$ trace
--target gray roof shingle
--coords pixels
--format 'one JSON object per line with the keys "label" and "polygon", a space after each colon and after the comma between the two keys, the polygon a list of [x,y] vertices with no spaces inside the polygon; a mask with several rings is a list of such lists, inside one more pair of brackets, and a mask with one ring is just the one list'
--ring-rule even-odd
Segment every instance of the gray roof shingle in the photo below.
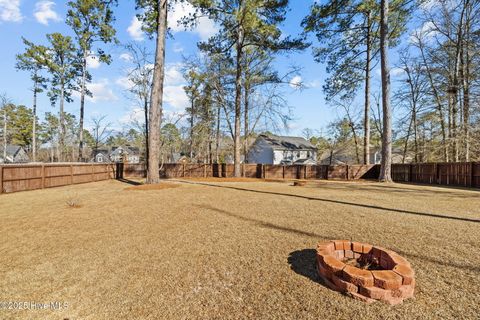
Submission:
{"label": "gray roof shingle", "polygon": [[278,150],[318,150],[312,143],[305,139],[301,137],[282,136],[272,135],[260,135],[259,137],[263,138],[273,149]]}

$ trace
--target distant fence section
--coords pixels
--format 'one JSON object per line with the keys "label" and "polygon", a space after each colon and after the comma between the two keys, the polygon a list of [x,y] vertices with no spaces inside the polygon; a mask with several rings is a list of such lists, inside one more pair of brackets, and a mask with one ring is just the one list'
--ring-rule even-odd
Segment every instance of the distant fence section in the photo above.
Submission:
{"label": "distant fence section", "polygon": [[[339,166],[317,165],[277,165],[255,164],[241,164],[241,176],[247,178],[270,179],[296,179],[319,180],[324,179],[337,180],[346,180],[373,179],[378,178],[379,167],[375,165],[359,165]],[[160,169],[160,176],[163,178],[202,178],[215,177],[222,178],[233,177],[234,173],[234,165],[230,164],[163,164]],[[125,164],[123,168],[124,177],[135,177],[140,178],[146,176],[146,168],[144,164]]]}
{"label": "distant fence section", "polygon": [[[55,187],[113,179],[130,178],[142,178],[146,176],[146,164],[95,164],[65,163],[58,164],[6,165],[0,166],[0,194]],[[380,165],[339,165],[335,166],[321,165],[283,165],[241,164],[241,177],[265,179],[338,180],[378,179],[380,171]],[[472,188],[480,188],[480,163],[471,162],[467,163],[437,163],[415,164],[392,164],[392,177],[395,182],[405,182],[436,185],[457,186]],[[161,178],[206,178],[213,177],[224,178],[233,177],[234,166],[230,164],[163,164],[160,169]]]}
{"label": "distant fence section", "polygon": [[6,165],[0,166],[0,193],[7,193],[48,188],[106,180],[114,178],[114,165],[108,164],[95,164],[66,163],[62,164],[46,164]]}
{"label": "distant fence section", "polygon": [[414,164],[396,164],[392,165],[392,177],[395,182],[407,182],[427,184],[468,187],[473,188],[480,188],[480,163],[476,162],[469,162],[467,163],[436,163]]}
{"label": "distant fence section", "polygon": [[[241,164],[242,177],[265,179],[294,179],[317,180],[345,180],[378,179],[380,172],[380,165],[337,165],[333,166],[325,165],[273,165],[251,164]],[[395,182],[407,182],[425,184],[468,187],[473,188],[480,188],[480,163],[471,162],[467,163],[436,163],[414,164],[392,164],[392,177]],[[162,178],[174,178],[233,177],[234,166],[230,164],[164,164],[159,171]],[[126,177],[145,177],[146,169],[144,164],[125,164],[123,172]]]}

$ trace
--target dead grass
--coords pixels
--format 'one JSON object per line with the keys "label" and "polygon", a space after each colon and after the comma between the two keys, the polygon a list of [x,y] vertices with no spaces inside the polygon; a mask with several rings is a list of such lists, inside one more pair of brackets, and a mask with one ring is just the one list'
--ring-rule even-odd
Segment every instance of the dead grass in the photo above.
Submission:
{"label": "dead grass", "polygon": [[66,204],[68,208],[77,209],[82,207],[81,202],[77,195],[72,195],[74,196],[69,196],[66,201]]}
{"label": "dead grass", "polygon": [[252,178],[220,178],[216,177],[196,178],[192,178],[186,177],[184,178],[179,178],[179,180],[191,181],[204,182],[227,183],[225,182],[265,182],[265,180],[264,179]]}
{"label": "dead grass", "polygon": [[180,187],[180,185],[171,183],[167,183],[163,182],[164,183],[156,184],[149,184],[133,186],[125,188],[124,190],[129,191],[146,191],[159,190],[170,189]]}
{"label": "dead grass", "polygon": [[[181,188],[163,189],[159,192],[124,192],[126,185],[115,180],[68,187],[10,194],[0,196],[0,300],[49,302],[53,301],[68,302],[68,308],[60,311],[36,310],[0,310],[0,319],[330,319],[477,319],[480,312],[480,256],[477,251],[480,244],[480,193],[475,191],[402,185],[359,184],[332,182],[310,183],[301,188],[292,188],[290,183],[221,183],[192,181],[181,183]],[[379,303],[368,306],[328,289],[319,282],[314,265],[316,243],[321,240],[347,238],[379,245],[398,251],[411,262],[416,272],[417,286],[415,298],[395,307]],[[73,211],[66,208],[65,199],[74,192],[82,201],[83,207]]]}

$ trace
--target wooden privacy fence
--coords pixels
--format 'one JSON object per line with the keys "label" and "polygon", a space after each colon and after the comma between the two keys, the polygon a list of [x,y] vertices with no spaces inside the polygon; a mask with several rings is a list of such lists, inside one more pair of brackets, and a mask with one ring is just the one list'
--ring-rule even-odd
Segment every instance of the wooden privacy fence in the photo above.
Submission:
{"label": "wooden privacy fence", "polygon": [[[145,178],[146,168],[144,164],[98,164],[65,163],[61,164],[44,164],[6,165],[0,166],[0,193],[6,193],[56,187],[126,177]],[[380,165],[339,165],[335,166],[321,165],[295,165],[287,166],[281,165],[241,164],[242,177],[265,179],[294,179],[317,180],[344,180],[379,179]],[[437,163],[415,164],[392,164],[392,177],[394,181],[437,185],[458,186],[474,188],[480,188],[480,163],[469,162],[471,163]],[[161,178],[192,178],[217,177],[222,178],[233,177],[234,166],[230,164],[163,164],[160,169]]]}
{"label": "wooden privacy fence", "polygon": [[63,186],[111,179],[114,178],[114,166],[110,164],[92,164],[70,163],[64,163],[62,164],[48,164],[6,165],[0,166],[0,193],[7,193]]}
{"label": "wooden privacy fence", "polygon": [[414,164],[396,164],[392,165],[392,177],[395,182],[407,182],[427,184],[458,186],[476,188],[480,188],[480,163],[476,162],[469,162],[467,163],[436,163]]}
{"label": "wooden privacy fence", "polygon": [[[378,179],[380,171],[380,165],[337,165],[333,166],[325,165],[293,165],[289,166],[279,165],[245,164],[241,164],[242,177],[266,179],[295,179],[318,180],[345,180]],[[436,163],[414,164],[392,164],[392,177],[395,182],[409,182],[413,183],[458,186],[480,188],[480,163],[470,162],[468,163]],[[233,177],[234,166],[230,164],[164,164],[159,171],[162,178],[191,178],[214,177]],[[125,164],[124,173],[126,177],[144,177],[146,170],[144,164]]]}
{"label": "wooden privacy fence", "polygon": [[[314,180],[325,179],[353,180],[370,178],[373,179],[378,178],[379,167],[375,165],[359,165],[339,166],[317,165],[289,165],[241,164],[241,176],[248,178],[271,179],[316,179]],[[163,164],[160,169],[160,176],[163,178],[199,178],[218,177],[220,178],[233,177],[234,173],[234,166],[231,164]],[[124,164],[123,172],[125,177],[145,177],[146,172],[146,168],[144,164]]]}

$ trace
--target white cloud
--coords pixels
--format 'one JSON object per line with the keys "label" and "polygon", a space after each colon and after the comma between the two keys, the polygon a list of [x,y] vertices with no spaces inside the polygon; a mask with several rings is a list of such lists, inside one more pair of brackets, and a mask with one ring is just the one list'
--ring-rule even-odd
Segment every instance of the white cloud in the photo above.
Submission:
{"label": "white cloud", "polygon": [[126,62],[130,62],[133,61],[133,58],[131,54],[127,53],[123,53],[120,55],[120,59]]}
{"label": "white cloud", "polygon": [[390,70],[391,75],[393,76],[397,76],[401,75],[405,73],[405,70],[401,68],[395,67]]}
{"label": "white cloud", "polygon": [[181,69],[185,66],[181,63],[173,63],[171,64],[167,64],[166,68],[165,69],[165,85],[168,86],[172,86],[181,84],[185,83],[185,80],[182,73]]}
{"label": "white cloud", "polygon": [[[182,111],[189,106],[189,100],[183,88],[185,85],[185,80],[182,73],[183,63],[171,63],[166,65],[165,71],[164,94],[163,98],[164,102],[174,109],[176,111]],[[117,79],[115,82],[117,85],[126,90],[131,89],[134,84],[129,80],[127,76],[125,76]],[[153,65],[148,65],[147,68],[153,68]]]}
{"label": "white cloud", "polygon": [[101,64],[97,56],[92,52],[91,51],[89,55],[87,58],[87,68],[90,69],[95,69],[99,68]]}
{"label": "white cloud", "polygon": [[134,107],[120,118],[119,121],[122,124],[129,124],[133,122],[142,123],[144,123],[145,119],[144,111],[142,108]]}
{"label": "white cloud", "polygon": [[177,85],[179,86],[168,86],[164,87],[164,98],[163,96],[164,101],[177,110],[183,110],[187,107],[189,106],[189,101],[188,97],[185,92],[182,85]]}
{"label": "white cloud", "polygon": [[296,76],[292,78],[289,83],[290,87],[294,89],[299,89],[302,85],[302,77],[300,76]]}
{"label": "white cloud", "polygon": [[430,41],[433,37],[439,33],[436,26],[435,25],[432,21],[429,21],[424,23],[421,27],[416,29],[412,31],[409,38],[409,42],[413,44],[417,43],[418,39],[419,38],[424,40],[422,41]]}
{"label": "white cloud", "polygon": [[[100,101],[108,102],[117,101],[118,97],[114,93],[110,87],[110,81],[107,79],[101,79],[100,81],[87,84],[88,90],[92,93],[92,97],[86,97],[87,100],[93,103],[102,102]],[[80,98],[80,93],[75,91],[73,94],[76,98]]]}
{"label": "white cloud", "polygon": [[437,0],[429,0],[421,2],[420,3],[420,8],[421,8],[428,11],[432,9],[433,7],[437,6],[440,2]]}
{"label": "white cloud", "polygon": [[57,13],[53,10],[54,5],[55,7],[55,2],[46,0],[42,1],[36,2],[34,15],[37,21],[42,24],[47,25],[49,24],[49,20],[56,22],[56,21],[60,21],[61,19]]}
{"label": "white cloud", "polygon": [[198,19],[196,27],[192,30],[185,30],[184,26],[178,23],[183,17],[188,16],[194,13],[195,11],[194,7],[188,3],[182,3],[178,2],[174,4],[174,8],[172,12],[169,16],[168,24],[170,29],[174,32],[180,32],[184,31],[191,32],[198,34],[201,40],[204,41],[214,35],[219,29],[215,26],[215,22],[207,17],[201,17]]}
{"label": "white cloud", "polygon": [[140,22],[136,16],[134,16],[131,21],[131,23],[129,27],[128,26],[127,31],[132,38],[136,41],[143,41],[144,39],[144,34],[141,28],[142,28],[142,23]]}
{"label": "white cloud", "polygon": [[184,51],[184,48],[182,47],[180,43],[174,43],[173,48],[173,52],[178,53],[180,53]]}
{"label": "white cloud", "polygon": [[121,87],[126,90],[131,90],[129,89],[133,88],[134,84],[129,78],[125,76],[126,77],[121,77],[116,80],[115,83]]}
{"label": "white cloud", "polygon": [[321,81],[319,80],[314,80],[309,82],[304,85],[308,88],[317,88],[321,86]]}
{"label": "white cloud", "polygon": [[23,20],[23,17],[20,10],[20,0],[0,0],[0,23],[1,21],[8,22],[19,22]]}

